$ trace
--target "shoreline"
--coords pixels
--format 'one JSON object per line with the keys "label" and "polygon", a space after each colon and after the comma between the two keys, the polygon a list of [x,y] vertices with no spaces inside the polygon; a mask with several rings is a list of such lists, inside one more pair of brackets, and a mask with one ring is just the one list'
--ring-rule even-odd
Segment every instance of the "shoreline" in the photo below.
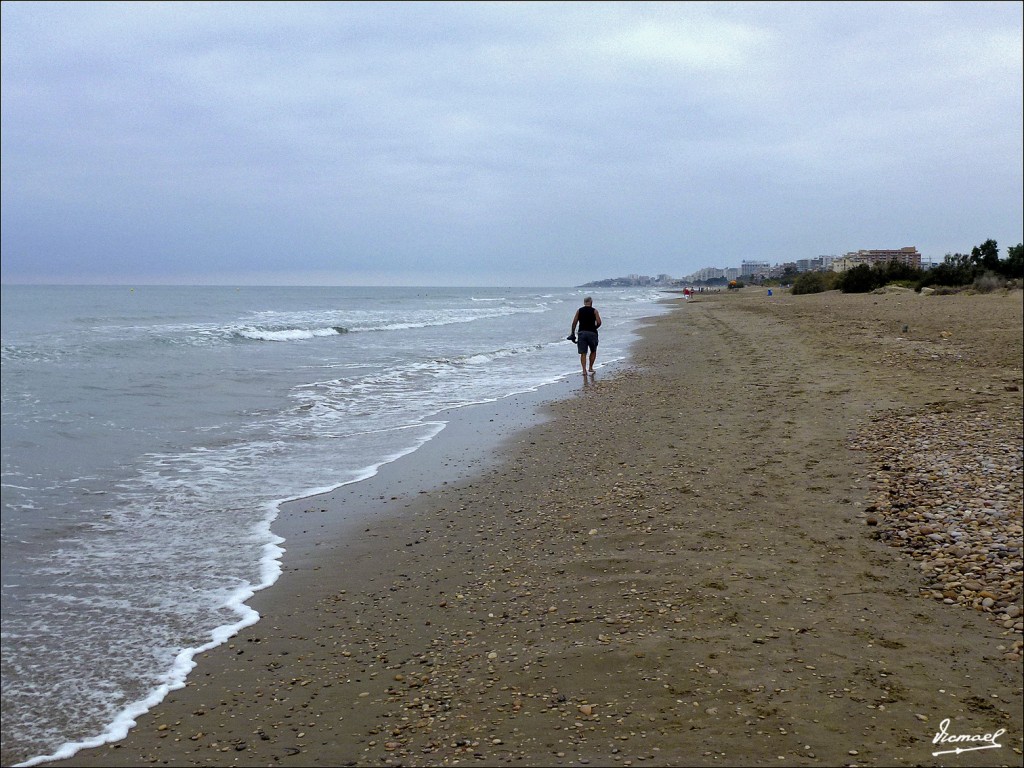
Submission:
{"label": "shoreline", "polygon": [[397,507],[405,507],[420,494],[428,494],[471,477],[500,461],[500,446],[508,437],[545,421],[544,406],[571,395],[575,381],[567,377],[530,391],[507,396],[498,400],[474,404],[444,411],[430,418],[428,422],[443,422],[444,426],[438,434],[415,450],[380,466],[375,474],[325,492],[286,501],[279,505],[279,514],[270,527],[285,540],[283,566],[292,558],[307,559],[314,555],[320,538],[343,536],[349,531],[395,513]]}
{"label": "shoreline", "polygon": [[[936,764],[929,749],[941,719],[952,718],[949,733],[990,733],[1005,726],[1002,749],[958,757],[958,766],[1020,763],[1020,666],[995,651],[1008,632],[983,614],[919,597],[919,568],[871,535],[865,520],[872,493],[866,456],[848,450],[849,434],[878,409],[927,407],[934,394],[923,395],[911,385],[929,381],[949,408],[1020,407],[1020,394],[993,383],[1020,379],[1019,362],[932,360],[933,334],[893,346],[893,316],[938,310],[937,324],[953,322],[941,297],[764,297],[698,296],[644,327],[631,362],[545,406],[546,419],[501,441],[499,454],[459,480],[424,492],[412,476],[382,483],[376,500],[391,510],[342,540],[325,521],[334,498],[292,503],[319,512],[297,513],[293,544],[308,536],[275,585],[249,602],[264,617],[223,646],[200,656],[188,683],[142,718],[125,741],[83,752],[55,765],[244,765],[649,764],[799,764]],[[897,377],[883,357],[896,348],[913,356]],[[1006,310],[1019,335],[1020,292]]]}
{"label": "shoreline", "polygon": [[[498,399],[447,409],[423,422],[444,424],[437,434],[407,453],[380,464],[372,474],[327,490],[280,501],[276,504],[277,514],[269,526],[277,541],[266,546],[281,548],[281,555],[273,559],[281,575],[291,567],[309,567],[320,555],[317,548],[322,539],[342,539],[356,534],[361,526],[372,525],[378,519],[400,513],[398,506],[407,507],[416,493],[428,493],[468,477],[499,460],[498,446],[505,438],[502,434],[519,432],[543,421],[542,405],[567,396],[572,390],[571,376],[541,385],[532,390],[507,395]],[[32,764],[63,763],[76,755],[116,743],[111,741],[81,748],[71,757],[48,761],[36,755],[24,759]],[[279,574],[275,580],[251,593],[243,604],[253,609],[260,596],[276,588],[280,580]],[[194,652],[191,663],[198,665],[199,659],[226,642],[211,640],[209,650],[185,649]],[[135,716],[122,712],[115,722],[121,724],[142,717],[159,705],[159,701]],[[229,640],[252,624],[242,624],[227,636]],[[223,636],[227,627],[217,627],[212,636]],[[175,684],[167,696],[183,687]],[[3,765],[13,764],[5,759]]]}
{"label": "shoreline", "polygon": [[[357,533],[364,526],[399,513],[419,494],[432,492],[469,477],[500,461],[499,445],[513,435],[545,421],[544,405],[571,395],[578,383],[578,375],[573,372],[525,391],[512,393],[498,398],[446,409],[425,419],[424,424],[443,424],[436,434],[416,448],[379,465],[372,474],[327,490],[276,502],[277,514],[270,524],[271,534],[283,540],[269,546],[281,547],[281,556],[275,559],[281,575],[295,564],[308,565],[320,556],[318,549],[321,539],[343,539]],[[41,756],[27,756],[17,760],[41,766],[50,763],[64,764],[73,757],[119,743],[121,739],[81,748],[70,757],[47,761]],[[244,604],[251,608],[280,583],[280,574],[273,582],[251,594]],[[620,357],[598,365],[598,375],[610,375],[624,363]],[[121,723],[144,717],[161,703],[156,702],[134,717],[123,711],[116,722]],[[207,653],[225,644],[211,641],[212,649],[197,651],[191,659],[195,667]],[[5,756],[2,765],[13,765],[16,759]],[[229,635],[229,639],[252,625],[244,625]],[[176,684],[167,695],[181,690]],[[214,635],[222,634],[223,626]]]}

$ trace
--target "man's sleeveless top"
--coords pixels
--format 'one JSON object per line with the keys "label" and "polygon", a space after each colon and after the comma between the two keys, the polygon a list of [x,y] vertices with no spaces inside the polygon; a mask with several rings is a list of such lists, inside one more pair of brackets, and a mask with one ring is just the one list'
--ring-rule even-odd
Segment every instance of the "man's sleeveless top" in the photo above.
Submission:
{"label": "man's sleeveless top", "polygon": [[578,312],[579,324],[579,330],[582,332],[588,331],[597,332],[596,319],[596,310],[591,306],[584,306],[579,308]]}

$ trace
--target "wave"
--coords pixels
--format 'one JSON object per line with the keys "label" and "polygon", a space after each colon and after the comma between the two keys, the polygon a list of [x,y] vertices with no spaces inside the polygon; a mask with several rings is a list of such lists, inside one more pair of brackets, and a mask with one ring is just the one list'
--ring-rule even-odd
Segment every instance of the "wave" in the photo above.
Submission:
{"label": "wave", "polygon": [[501,310],[447,311],[435,316],[413,321],[403,320],[394,321],[372,318],[365,318],[348,326],[335,326],[311,328],[303,327],[267,327],[253,326],[232,329],[230,333],[235,338],[262,341],[299,341],[338,334],[399,331],[466,324],[505,316],[511,314],[538,314],[549,310],[543,303],[532,306],[511,308]]}
{"label": "wave", "polygon": [[412,317],[386,309],[357,309],[290,311],[260,311],[226,322],[195,323],[113,324],[109,323],[65,328],[62,333],[24,341],[3,340],[0,356],[4,362],[35,363],[56,363],[66,359],[103,355],[140,354],[148,345],[202,347],[251,342],[300,342],[352,333],[402,331],[460,325],[524,315],[543,314],[560,302],[549,296],[535,295],[520,303],[505,297],[469,297],[468,304],[418,309]]}
{"label": "wave", "polygon": [[342,335],[348,333],[348,329],[342,326],[330,326],[332,327],[310,329],[300,328],[268,329],[250,328],[237,330],[232,333],[236,337],[250,340],[280,342],[303,340],[336,335]]}

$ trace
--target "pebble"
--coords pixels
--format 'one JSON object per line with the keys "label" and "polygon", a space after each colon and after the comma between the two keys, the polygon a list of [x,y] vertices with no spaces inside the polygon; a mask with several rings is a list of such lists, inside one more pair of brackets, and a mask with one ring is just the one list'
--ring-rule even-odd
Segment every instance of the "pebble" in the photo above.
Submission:
{"label": "pebble", "polygon": [[[1014,409],[1001,414],[944,412],[911,414],[886,411],[850,441],[853,448],[867,453],[875,466],[871,504],[865,511],[866,523],[874,527],[873,535],[918,560],[924,579],[922,593],[940,602],[983,612],[1011,632],[1022,635],[1022,549],[1024,486],[1021,417]],[[1019,636],[1009,657],[1022,658]]]}

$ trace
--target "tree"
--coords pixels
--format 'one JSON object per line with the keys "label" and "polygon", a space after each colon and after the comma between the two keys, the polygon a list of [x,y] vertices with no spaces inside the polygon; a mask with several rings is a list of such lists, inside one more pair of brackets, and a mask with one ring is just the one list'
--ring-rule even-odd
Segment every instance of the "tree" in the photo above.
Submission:
{"label": "tree", "polygon": [[875,276],[871,267],[867,264],[859,264],[842,273],[838,284],[839,290],[843,293],[864,293],[869,292],[876,287]]}
{"label": "tree", "polygon": [[1005,275],[1009,278],[1024,278],[1024,243],[1020,243],[1015,246],[1012,246],[1007,249],[1007,258],[1004,263]]}
{"label": "tree", "polygon": [[923,287],[934,285],[954,287],[966,285],[973,281],[975,269],[969,256],[957,253],[958,254],[946,254],[943,263],[925,273],[919,285]]}
{"label": "tree", "polygon": [[1000,264],[997,241],[989,239],[979,246],[973,247],[970,259],[971,263],[979,270],[996,271],[1000,271]]}
{"label": "tree", "polygon": [[795,266],[789,265],[791,266],[786,266],[779,280],[781,284],[791,283],[801,274]]}
{"label": "tree", "polygon": [[896,261],[891,261],[886,263],[877,265],[878,277],[877,281],[880,286],[898,282],[911,283],[916,283],[921,279],[923,274],[921,268],[913,266]]}

